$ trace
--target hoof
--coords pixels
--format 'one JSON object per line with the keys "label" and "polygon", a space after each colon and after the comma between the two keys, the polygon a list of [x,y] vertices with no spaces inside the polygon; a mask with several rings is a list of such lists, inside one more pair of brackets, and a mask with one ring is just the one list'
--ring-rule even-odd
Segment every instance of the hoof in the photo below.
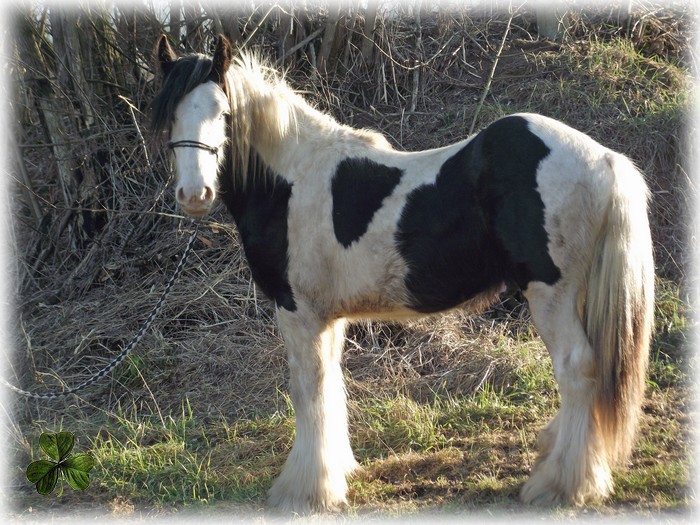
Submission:
{"label": "hoof", "polygon": [[584,472],[576,472],[574,468],[567,470],[562,462],[556,462],[548,458],[536,465],[530,477],[521,490],[520,497],[523,502],[529,504],[548,506],[565,505],[575,506],[601,500],[609,496],[613,489],[611,476],[609,470],[599,465],[588,469]]}
{"label": "hoof", "polygon": [[305,490],[300,487],[291,487],[282,482],[278,479],[268,493],[267,505],[283,512],[304,515],[319,512],[332,512],[340,510],[346,503],[346,499],[345,494],[339,495],[326,490],[314,491],[309,489]]}
{"label": "hoof", "polygon": [[[351,455],[349,458],[333,476],[318,474],[314,476],[311,471],[298,468],[285,468],[268,492],[268,505],[284,512],[290,512],[300,514],[308,514],[318,512],[329,512],[338,511],[346,505],[347,483],[347,476],[360,467]],[[299,467],[300,463],[293,462],[292,465]]]}

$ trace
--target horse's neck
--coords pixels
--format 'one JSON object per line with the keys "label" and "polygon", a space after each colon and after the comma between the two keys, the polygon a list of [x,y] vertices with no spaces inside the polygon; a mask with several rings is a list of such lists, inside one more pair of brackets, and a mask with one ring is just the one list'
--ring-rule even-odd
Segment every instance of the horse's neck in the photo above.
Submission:
{"label": "horse's neck", "polygon": [[218,174],[219,188],[222,200],[237,224],[247,220],[250,213],[261,206],[266,208],[265,199],[266,194],[273,195],[275,186],[281,179],[263,160],[258,154],[251,152],[244,174],[239,172],[240,167],[234,167],[232,159],[227,156],[221,166]]}
{"label": "horse's neck", "polygon": [[335,133],[343,127],[332,119],[311,107],[303,99],[282,82],[274,84],[261,77],[260,73],[252,69],[242,68],[229,75],[234,87],[233,100],[243,101],[245,107],[239,109],[239,115],[235,114],[237,110],[233,108],[235,118],[245,119],[234,123],[232,130],[232,141],[238,140],[242,137],[247,137],[245,147],[250,147],[253,153],[259,155],[265,165],[283,178],[290,166],[296,166],[309,160],[310,153],[330,147],[334,140]]}
{"label": "horse's neck", "polygon": [[327,116],[310,107],[299,97],[295,95],[293,100],[286,99],[277,101],[282,122],[280,126],[270,126],[272,133],[262,131],[252,144],[253,148],[269,168],[284,177],[291,168],[307,164],[321,152],[327,152],[333,149],[337,141],[342,126]]}
{"label": "horse's neck", "polygon": [[[302,177],[307,179],[311,175],[324,177],[342,156],[370,157],[369,151],[379,149],[388,150],[392,149],[384,137],[376,133],[364,130],[355,130],[339,123],[329,116],[315,109],[283,82],[267,79],[254,63],[240,66],[228,78],[235,91],[232,98],[246,105],[238,114],[239,120],[232,127],[232,142],[246,136],[244,151],[249,147],[273,173],[290,183],[297,184]],[[232,107],[236,117],[237,107]],[[314,180],[312,184],[316,185],[318,181]]]}

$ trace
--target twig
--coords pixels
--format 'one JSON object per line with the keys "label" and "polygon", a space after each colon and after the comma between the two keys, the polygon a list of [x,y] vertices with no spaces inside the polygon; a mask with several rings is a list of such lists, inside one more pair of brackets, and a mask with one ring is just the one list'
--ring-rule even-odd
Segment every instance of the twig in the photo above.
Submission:
{"label": "twig", "polygon": [[[419,66],[423,62],[424,54],[422,39],[422,24],[420,10],[420,0],[417,0],[416,4],[414,7],[414,15],[417,28],[416,29],[416,50],[421,59],[420,61],[416,60],[416,66]],[[415,112],[417,104],[420,80],[420,67],[416,67],[413,71],[413,87],[410,108],[411,113]]]}
{"label": "twig", "polygon": [[128,98],[118,94],[118,98],[122,100],[126,104],[129,109],[130,115],[134,124],[136,131],[144,153],[145,159],[150,169],[151,166],[150,160],[144,137],[141,131],[136,118],[134,110],[138,111]]}
{"label": "twig", "polygon": [[276,9],[281,9],[281,7],[275,4],[271,6],[262,18],[256,25],[252,31],[240,47],[242,49],[246,49],[249,43],[253,37],[257,32],[263,25],[267,19],[270,14]]}
{"label": "twig", "polygon": [[321,27],[313,32],[303,40],[285,52],[283,56],[277,59],[276,63],[279,64],[283,62],[286,58],[310,42],[324,31],[324,27]]}
{"label": "twig", "polygon": [[471,135],[474,131],[474,130],[478,116],[490,89],[501,54],[510,31],[511,24],[514,14],[511,12],[507,25],[500,44],[484,90],[475,110],[468,134]]}
{"label": "twig", "polygon": [[43,217],[43,213],[39,204],[36,193],[26,167],[23,157],[16,144],[13,150],[15,155],[15,159],[21,179],[23,192],[22,193],[26,200],[37,226],[41,223]]}
{"label": "twig", "polygon": [[[40,253],[32,266],[31,272],[32,276],[39,273],[46,259],[54,250],[56,246],[54,243],[49,240],[49,246],[45,247]],[[57,240],[68,226],[69,222],[74,215],[72,208],[65,208],[61,219],[57,227],[55,237]]]}

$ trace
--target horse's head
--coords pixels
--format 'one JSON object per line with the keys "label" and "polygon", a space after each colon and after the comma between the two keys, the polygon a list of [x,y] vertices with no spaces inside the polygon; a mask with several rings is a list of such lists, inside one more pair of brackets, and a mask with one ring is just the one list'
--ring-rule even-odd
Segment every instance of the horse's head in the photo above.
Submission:
{"label": "horse's head", "polygon": [[232,46],[225,37],[220,36],[213,58],[195,55],[178,58],[163,34],[157,43],[156,54],[164,79],[161,91],[153,102],[153,127],[156,132],[168,130],[170,139],[168,145],[172,151],[176,180],[176,199],[182,210],[190,216],[202,216],[208,213],[216,197],[217,187],[217,172],[224,153],[224,146],[227,140],[227,116],[230,112],[230,105],[225,93],[226,73],[232,60]]}

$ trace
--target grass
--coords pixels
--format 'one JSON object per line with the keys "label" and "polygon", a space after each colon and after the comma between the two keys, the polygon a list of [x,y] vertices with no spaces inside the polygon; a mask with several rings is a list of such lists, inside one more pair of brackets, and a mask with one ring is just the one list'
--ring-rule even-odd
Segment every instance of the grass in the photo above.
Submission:
{"label": "grass", "polygon": [[[629,128],[621,133],[635,132],[640,138],[644,136],[659,141],[670,130],[661,121],[669,122],[679,115],[688,113],[691,103],[691,91],[686,73],[682,67],[659,58],[643,56],[628,40],[618,39],[599,43],[594,40],[582,41],[549,50],[522,51],[525,58],[515,55],[504,61],[501,81],[495,82],[493,90],[500,94],[495,100],[520,101],[518,110],[543,113],[564,121],[615,149],[622,150],[636,159],[637,150],[625,151],[630,145],[624,136],[608,134],[621,126]],[[493,118],[513,111],[512,106],[501,103],[485,115],[482,125],[486,125]],[[513,82],[510,78],[524,76],[524,81]],[[534,76],[529,82],[527,76]]]}
{"label": "grass", "polygon": [[[401,394],[392,397],[368,395],[350,402],[351,434],[356,457],[364,469],[351,482],[348,516],[359,516],[367,512],[413,514],[429,508],[451,511],[467,508],[510,509],[517,505],[517,494],[534,461],[536,432],[555,413],[558,402],[551,366],[542,366],[542,346],[531,347],[524,366],[499,388],[488,383],[471,395],[436,396],[429,402],[420,402]],[[190,508],[202,509],[226,503],[251,512],[260,512],[267,489],[280,469],[292,443],[294,415],[288,397],[279,395],[276,410],[235,420],[220,417],[201,418],[185,400],[178,415],[145,414],[134,406],[103,417],[37,425],[27,438],[36,445],[39,431],[69,429],[78,435],[81,450],[90,452],[96,461],[88,496],[123,510],[146,505],[156,511]],[[690,503],[690,447],[683,399],[689,371],[660,351],[655,352],[650,367],[650,394],[644,426],[630,469],[616,474],[617,491],[611,502],[590,508],[607,509],[633,504],[651,510],[683,508]],[[662,281],[658,289],[656,349],[686,340],[688,328],[687,310],[671,285]],[[23,489],[22,501],[38,506],[54,503]],[[65,493],[64,498],[80,500],[82,495]]]}
{"label": "grass", "polygon": [[[419,406],[400,398],[391,404],[381,400],[364,400],[369,427],[354,426],[353,443],[364,472],[351,481],[349,514],[392,506],[409,497],[416,509],[452,504],[457,506],[516,506],[519,487],[524,481],[534,456],[533,444],[534,430],[542,421],[529,406],[510,402],[502,396],[494,396],[492,406],[485,410],[483,398],[452,400],[448,411],[439,405]],[[154,510],[201,508],[222,503],[237,505],[244,510],[263,506],[266,490],[281,467],[292,433],[292,417],[279,414],[239,421],[232,425],[225,421],[204,423],[184,413],[180,418],[168,418],[164,424],[146,416],[123,419],[119,425],[110,425],[89,439],[88,451],[96,458],[90,497],[107,502],[121,501],[137,507],[147,505]],[[690,496],[687,491],[689,481],[688,450],[681,451],[676,459],[658,462],[659,451],[682,439],[680,425],[673,425],[658,432],[644,434],[632,468],[616,477],[617,492],[610,506],[635,503],[655,510],[688,505]],[[49,502],[34,495],[25,495],[38,509]]]}

